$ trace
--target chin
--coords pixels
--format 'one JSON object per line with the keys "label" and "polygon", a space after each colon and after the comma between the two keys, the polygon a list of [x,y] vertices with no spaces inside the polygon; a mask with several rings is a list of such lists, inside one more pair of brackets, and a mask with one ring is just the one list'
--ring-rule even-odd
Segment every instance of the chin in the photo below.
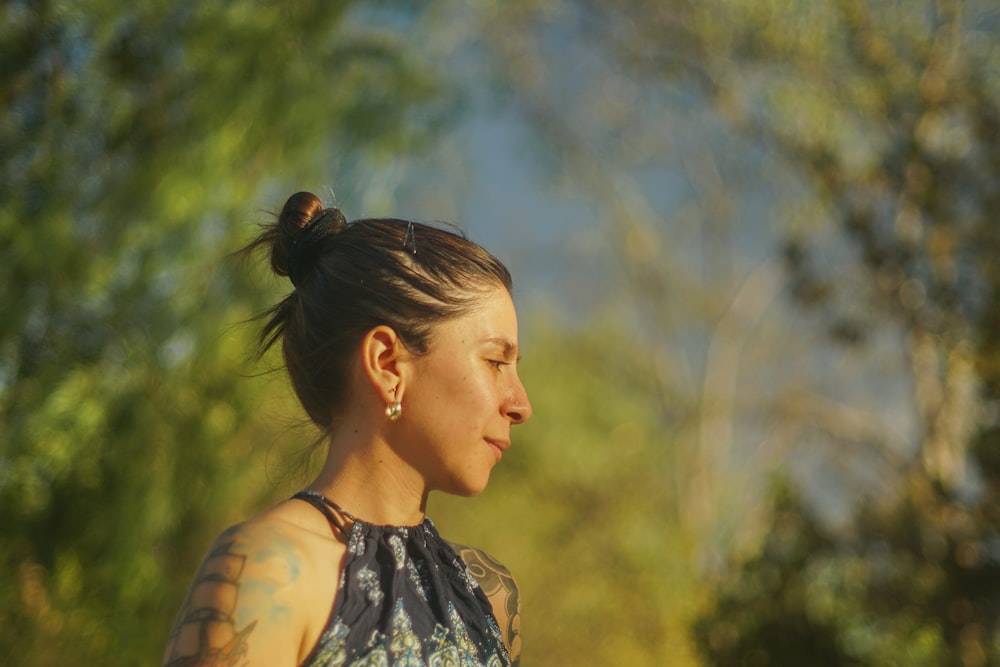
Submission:
{"label": "chin", "polygon": [[475,486],[464,486],[456,488],[452,490],[447,490],[446,493],[461,497],[474,497],[482,493],[485,489],[487,485],[485,484]]}
{"label": "chin", "polygon": [[489,481],[489,473],[481,479],[476,480],[464,479],[459,479],[453,480],[453,483],[442,489],[445,493],[462,497],[473,497],[478,495],[486,489]]}

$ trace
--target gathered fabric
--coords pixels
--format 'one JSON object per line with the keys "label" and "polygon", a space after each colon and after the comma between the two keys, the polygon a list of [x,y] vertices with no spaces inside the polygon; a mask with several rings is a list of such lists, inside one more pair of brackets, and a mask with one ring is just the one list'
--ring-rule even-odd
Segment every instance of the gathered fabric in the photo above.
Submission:
{"label": "gathered fabric", "polygon": [[490,602],[464,562],[438,533],[429,517],[416,526],[378,526],[357,519],[317,492],[303,491],[292,496],[312,504],[327,517],[332,529],[347,536],[347,549],[332,610],[321,637],[301,667],[509,667],[510,658]]}

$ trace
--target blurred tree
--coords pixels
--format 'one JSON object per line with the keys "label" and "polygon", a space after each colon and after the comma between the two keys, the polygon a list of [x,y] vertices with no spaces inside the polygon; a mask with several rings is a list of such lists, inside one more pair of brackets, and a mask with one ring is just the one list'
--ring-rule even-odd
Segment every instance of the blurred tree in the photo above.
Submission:
{"label": "blurred tree", "polygon": [[[970,475],[967,465],[970,447],[990,436],[998,389],[996,316],[1000,286],[995,259],[1000,233],[992,218],[1000,203],[1000,187],[993,176],[1000,161],[1000,82],[995,44],[1000,17],[992,2],[874,3],[838,0],[824,3],[774,2],[669,3],[669,8],[637,1],[630,8],[644,21],[624,21],[620,6],[599,13],[602,34],[612,35],[616,57],[653,77],[677,75],[695,83],[726,119],[772,149],[796,171],[819,205],[794,222],[783,248],[795,300],[827,320],[829,330],[841,343],[856,344],[871,331],[890,322],[904,331],[919,437],[914,461],[886,472],[901,483],[890,506],[861,512],[850,540],[802,531],[797,549],[778,557],[771,551],[787,538],[780,507],[763,555],[723,586],[717,622],[703,635],[709,659],[722,664],[747,664],[757,655],[771,665],[806,660],[829,664],[925,664],[982,665],[1000,661],[1000,568],[991,548],[998,538],[995,453],[983,458]],[[853,251],[846,266],[823,255],[830,242],[814,243],[824,224],[836,224]],[[781,600],[786,614],[745,616],[744,586],[756,584],[760,600]],[[710,641],[719,626],[736,629],[731,643]],[[799,627],[804,644],[788,652],[789,627]],[[812,622],[804,628],[788,623],[795,616]],[[775,570],[776,577],[760,577],[760,568]]]}
{"label": "blurred tree", "polygon": [[253,468],[239,465],[249,452],[269,447],[280,435],[258,418],[263,392],[281,403],[284,395],[245,376],[254,327],[237,326],[269,301],[226,256],[252,233],[245,217],[263,190],[271,207],[294,186],[335,184],[343,164],[362,165],[421,147],[449,112],[450,101],[425,62],[409,48],[405,30],[418,16],[413,2],[357,12],[350,2],[204,3],[102,1],[87,3],[7,1],[0,9],[0,254],[0,527],[0,662],[7,664],[148,664],[157,659],[188,578],[211,534],[261,500],[267,489]]}
{"label": "blurred tree", "polygon": [[[1000,662],[1000,544],[998,427],[1000,274],[997,269],[1000,142],[1000,53],[996,49],[1000,16],[994,2],[947,0],[912,2],[844,0],[583,1],[530,0],[491,14],[489,47],[519,105],[560,152],[566,180],[582,179],[596,201],[650,334],[651,358],[663,361],[666,397],[679,398],[676,382],[687,367],[666,340],[705,317],[707,343],[689,457],[680,460],[679,505],[692,511],[687,525],[710,527],[719,516],[718,493],[732,435],[755,404],[737,402],[735,374],[747,372],[739,330],[753,323],[775,288],[766,263],[735,282],[724,252],[706,250],[701,269],[730,279],[729,289],[676,298],[690,282],[686,256],[672,255],[659,220],[689,211],[665,211],[659,188],[671,187],[670,162],[683,152],[689,182],[700,200],[703,247],[733,242],[734,206],[760,206],[751,196],[737,202],[711,155],[743,151],[748,165],[777,170],[772,193],[785,217],[778,241],[792,302],[814,316],[840,350],[855,354],[870,343],[873,360],[885,355],[885,330],[908,371],[915,436],[902,445],[879,418],[791,390],[770,403],[773,430],[791,428],[791,440],[807,424],[841,446],[831,460],[843,460],[847,444],[870,448],[861,460],[877,479],[882,503],[859,502],[853,533],[827,530],[795,494],[780,492],[762,552],[721,583],[719,606],[698,631],[707,661],[720,664],[923,664],[982,665]],[[677,109],[694,110],[710,128],[736,128],[743,138],[717,131],[729,145],[691,151]],[[677,415],[677,403],[663,403],[660,412]],[[869,413],[884,407],[878,395]],[[752,249],[752,235],[739,241]]]}

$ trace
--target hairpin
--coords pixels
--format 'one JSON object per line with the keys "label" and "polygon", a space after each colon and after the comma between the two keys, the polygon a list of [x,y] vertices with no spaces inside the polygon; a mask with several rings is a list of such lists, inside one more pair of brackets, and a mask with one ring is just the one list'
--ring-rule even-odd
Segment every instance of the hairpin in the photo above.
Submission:
{"label": "hairpin", "polygon": [[402,245],[406,249],[410,250],[413,254],[417,254],[414,226],[412,222],[408,222]]}

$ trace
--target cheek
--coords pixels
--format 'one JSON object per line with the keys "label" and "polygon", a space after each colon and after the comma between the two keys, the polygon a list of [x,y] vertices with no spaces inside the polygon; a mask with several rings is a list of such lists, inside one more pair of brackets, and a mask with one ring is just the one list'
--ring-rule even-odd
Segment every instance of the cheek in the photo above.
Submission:
{"label": "cheek", "polygon": [[418,377],[418,381],[411,386],[403,402],[404,411],[408,409],[411,416],[418,419],[428,428],[434,431],[454,425],[462,420],[462,416],[467,410],[465,402],[470,391],[467,376],[451,365],[439,365],[427,367]]}
{"label": "cheek", "polygon": [[495,408],[494,391],[487,381],[480,377],[466,376],[458,378],[449,388],[448,399],[440,404],[440,415],[442,422],[448,424],[450,428],[467,435],[478,433],[485,428],[485,423],[492,414]]}
{"label": "cheek", "polygon": [[446,419],[454,423],[471,424],[479,419],[489,401],[489,389],[481,382],[477,382],[470,378],[464,378],[452,384],[447,393],[447,399],[440,405],[447,414],[441,415]]}
{"label": "cheek", "polygon": [[452,361],[448,363],[442,363],[429,374],[430,383],[428,388],[436,398],[446,401],[464,400],[469,394],[480,391],[481,378],[475,373],[471,363],[467,363],[456,361]]}
{"label": "cheek", "polygon": [[499,392],[497,377],[491,374],[491,369],[477,367],[478,359],[463,360],[441,360],[423,369],[422,378],[414,387],[410,405],[420,405],[419,410],[428,414],[440,427],[465,425],[472,429],[483,417],[484,413],[496,409]]}

